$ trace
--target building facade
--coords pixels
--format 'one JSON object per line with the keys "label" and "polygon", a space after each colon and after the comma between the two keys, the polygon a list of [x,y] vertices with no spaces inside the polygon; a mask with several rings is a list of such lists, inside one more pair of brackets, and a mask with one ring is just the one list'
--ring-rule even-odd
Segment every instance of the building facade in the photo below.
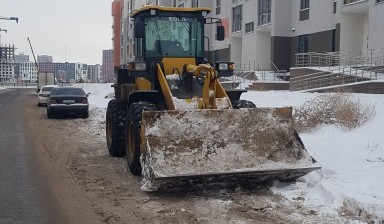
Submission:
{"label": "building facade", "polygon": [[37,62],[40,63],[53,63],[53,59],[52,56],[44,55],[38,55],[37,58]]}
{"label": "building facade", "polygon": [[101,78],[102,80],[101,74],[102,66],[99,64],[95,64],[97,65],[88,65],[88,79],[92,82],[100,82]]}
{"label": "building facade", "polygon": [[14,82],[15,80],[15,69],[14,64],[15,46],[13,45],[1,45],[0,48],[0,82]]}
{"label": "building facade", "polygon": [[103,50],[102,61],[102,80],[105,81],[110,81],[114,76],[114,63],[113,50]]}
{"label": "building facade", "polygon": [[37,82],[37,68],[35,63],[33,62],[20,62],[22,63],[17,63],[17,64],[19,71],[17,80],[23,82],[33,83]]}
{"label": "building facade", "polygon": [[31,61],[29,59],[29,55],[25,55],[25,54],[21,52],[22,53],[18,53],[20,54],[14,56],[15,63],[20,63],[27,62]]}
{"label": "building facade", "polygon": [[217,60],[239,62],[253,64],[254,69],[263,70],[288,69],[295,66],[295,54],[307,52],[318,52],[351,51],[365,49],[373,49],[384,48],[384,7],[384,0],[203,0],[115,0],[114,3],[119,5],[119,13],[113,13],[114,19],[114,48],[120,52],[115,53],[115,59],[120,60],[114,65],[120,65],[135,59],[134,52],[135,45],[133,35],[133,25],[128,13],[145,5],[157,5],[175,7],[209,7],[213,11],[207,16],[220,18],[225,29],[225,41],[215,41],[215,29],[208,25],[206,29],[206,35],[209,39],[209,45],[205,43],[211,61]]}

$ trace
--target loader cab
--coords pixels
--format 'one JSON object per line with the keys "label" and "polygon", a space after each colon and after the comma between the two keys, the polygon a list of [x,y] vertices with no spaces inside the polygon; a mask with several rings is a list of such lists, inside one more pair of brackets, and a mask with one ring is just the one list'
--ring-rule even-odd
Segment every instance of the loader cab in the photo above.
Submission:
{"label": "loader cab", "polygon": [[[206,15],[211,11],[207,8],[169,8],[163,7],[147,6],[133,13],[132,17],[135,24],[135,40],[136,46],[135,51],[137,60],[149,62],[158,61],[162,61],[164,58],[193,59],[194,64],[201,63],[204,59],[204,26],[207,22]],[[220,23],[217,27],[218,40],[224,40],[224,30]]]}

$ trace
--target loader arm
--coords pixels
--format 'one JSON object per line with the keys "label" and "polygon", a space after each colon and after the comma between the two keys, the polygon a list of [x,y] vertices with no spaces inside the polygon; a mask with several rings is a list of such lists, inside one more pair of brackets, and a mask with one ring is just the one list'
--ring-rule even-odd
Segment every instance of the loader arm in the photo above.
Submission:
{"label": "loader arm", "polygon": [[219,82],[217,73],[214,67],[208,64],[192,65],[191,64],[186,66],[187,73],[192,73],[198,78],[204,80],[203,89],[202,100],[199,101],[199,109],[217,109],[216,98],[225,98],[230,106],[230,100],[223,87]]}

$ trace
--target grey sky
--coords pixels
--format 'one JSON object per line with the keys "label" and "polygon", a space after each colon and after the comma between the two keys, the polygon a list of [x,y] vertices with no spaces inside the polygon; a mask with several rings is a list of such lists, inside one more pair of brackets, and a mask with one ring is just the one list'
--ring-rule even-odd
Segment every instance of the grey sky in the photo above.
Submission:
{"label": "grey sky", "polygon": [[7,17],[19,17],[19,23],[7,20],[0,20],[0,28],[8,30],[8,33],[0,32],[2,44],[13,44],[17,47],[16,54],[20,52],[30,55],[30,60],[34,61],[27,39],[29,37],[36,55],[52,55],[54,62],[65,62],[65,56],[67,55],[67,62],[80,62],[90,64],[101,64],[102,58],[102,50],[112,48],[112,27],[111,4],[112,0],[0,0],[0,16]]}

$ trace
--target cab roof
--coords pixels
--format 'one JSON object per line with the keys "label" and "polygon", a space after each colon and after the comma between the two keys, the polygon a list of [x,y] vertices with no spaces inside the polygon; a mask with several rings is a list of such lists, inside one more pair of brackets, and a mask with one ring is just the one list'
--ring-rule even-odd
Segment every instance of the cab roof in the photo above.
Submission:
{"label": "cab roof", "polygon": [[173,7],[155,6],[145,6],[141,8],[133,11],[130,15],[132,17],[134,17],[142,13],[143,12],[152,10],[156,10],[172,12],[197,12],[206,11],[207,13],[207,14],[211,12],[211,9],[209,8],[202,8],[204,7],[198,8],[185,8]]}

